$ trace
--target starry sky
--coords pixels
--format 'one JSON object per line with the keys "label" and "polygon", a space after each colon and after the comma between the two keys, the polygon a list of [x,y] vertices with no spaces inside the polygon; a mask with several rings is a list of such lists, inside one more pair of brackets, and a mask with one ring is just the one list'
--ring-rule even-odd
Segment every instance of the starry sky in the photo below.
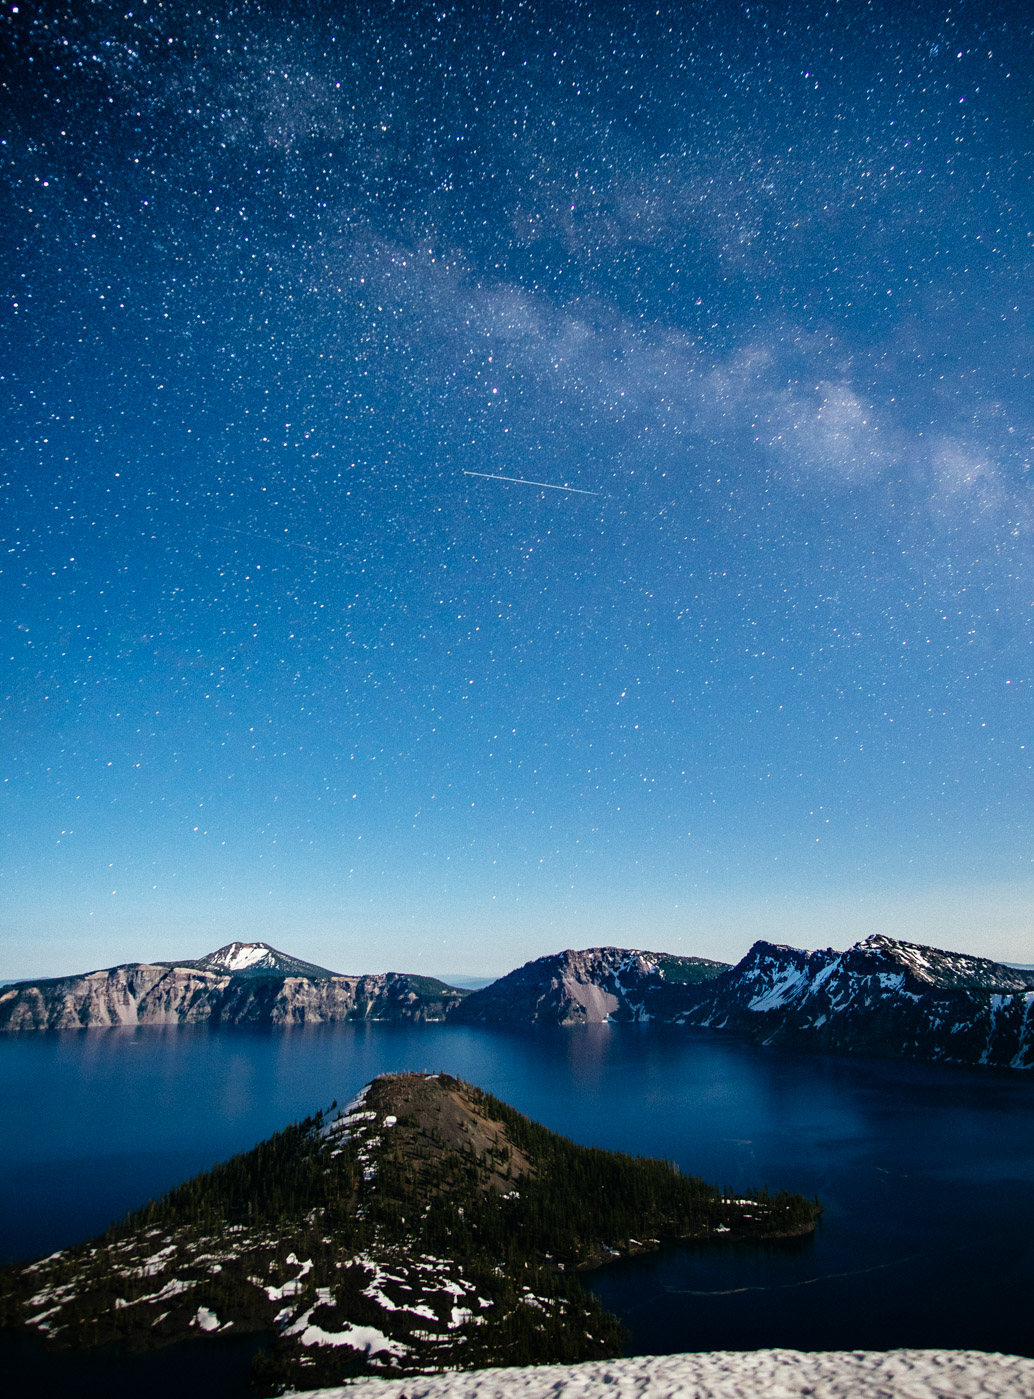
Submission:
{"label": "starry sky", "polygon": [[492,975],[561,947],[615,943],[736,960],[756,937],[838,947],[872,932],[1034,962],[1032,308],[1034,22],[1026,6],[920,0],[765,3],[385,3],[5,3],[1,15],[3,235],[1,482],[3,975],[59,974],[131,959],[199,955],[234,937],[261,939],[337,969]]}

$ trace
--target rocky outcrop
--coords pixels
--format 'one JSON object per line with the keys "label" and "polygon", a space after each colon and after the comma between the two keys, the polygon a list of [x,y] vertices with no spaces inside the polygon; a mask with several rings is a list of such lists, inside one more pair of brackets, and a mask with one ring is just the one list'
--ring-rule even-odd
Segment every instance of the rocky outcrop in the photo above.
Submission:
{"label": "rocky outcrop", "polygon": [[681,1023],[733,1030],[765,1045],[1018,1068],[1034,1068],[1034,973],[987,960],[907,943],[877,934],[842,952],[831,949],[810,952],[757,941],[740,963],[703,989],[697,1003],[674,1017]]}
{"label": "rocky outcrop", "polygon": [[727,964],[700,959],[618,948],[595,948],[578,951],[570,950],[531,961],[483,989],[474,992],[451,1012],[450,1019],[471,1023],[538,1023],[561,1024],[670,1020],[696,1000],[696,986],[728,970]]}
{"label": "rocky outcrop", "polygon": [[[81,975],[13,985],[0,992],[0,1031],[205,1023],[221,1025],[263,1024],[274,1025],[308,1024],[344,1020],[441,1021],[466,993],[427,977],[393,973],[346,976],[319,969],[320,976],[288,975],[268,965],[259,972],[257,956],[238,971],[206,970],[203,964],[218,959],[218,953],[188,964],[132,963]],[[286,962],[302,965],[269,948],[265,950]]]}

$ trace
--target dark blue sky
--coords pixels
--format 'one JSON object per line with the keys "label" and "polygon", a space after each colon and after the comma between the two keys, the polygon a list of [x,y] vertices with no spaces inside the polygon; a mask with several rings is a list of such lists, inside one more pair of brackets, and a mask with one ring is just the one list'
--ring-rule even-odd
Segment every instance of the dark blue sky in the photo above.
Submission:
{"label": "dark blue sky", "polygon": [[873,931],[1032,961],[1032,499],[1032,19],[1025,7],[930,3],[347,5],[125,3],[4,5],[1,21],[3,100],[2,470],[4,966],[10,976],[205,951],[234,936],[261,938],[340,969],[495,973],[560,946],[614,943],[737,958],[755,937],[838,946]]}

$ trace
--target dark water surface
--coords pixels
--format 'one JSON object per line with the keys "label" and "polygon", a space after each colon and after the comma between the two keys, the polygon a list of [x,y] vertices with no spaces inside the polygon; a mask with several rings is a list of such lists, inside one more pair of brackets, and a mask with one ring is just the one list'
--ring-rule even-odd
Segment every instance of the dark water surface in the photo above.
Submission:
{"label": "dark water surface", "polygon": [[[455,1072],[580,1142],[667,1158],[712,1182],[744,1189],[764,1185],[818,1195],[827,1209],[815,1238],[769,1246],[674,1248],[611,1265],[586,1279],[629,1328],[631,1354],[691,1349],[957,1347],[1034,1354],[1034,1078],[1018,1074],[786,1054],[760,1050],[708,1032],[632,1026],[513,1031],[433,1026],[343,1025],[272,1031],[183,1028],[42,1033],[0,1037],[0,1086],[5,1130],[0,1138],[0,1256],[6,1259],[50,1251],[96,1232],[148,1198],[332,1100],[345,1100],[379,1071],[407,1069]],[[13,1363],[14,1343],[7,1338],[0,1363]],[[210,1392],[190,1379],[195,1396]]]}

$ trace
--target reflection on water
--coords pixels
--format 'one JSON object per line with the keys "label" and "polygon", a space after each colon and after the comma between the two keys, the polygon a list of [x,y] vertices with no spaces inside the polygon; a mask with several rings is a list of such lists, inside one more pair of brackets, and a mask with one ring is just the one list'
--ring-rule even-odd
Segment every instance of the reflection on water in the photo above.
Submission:
{"label": "reflection on water", "polygon": [[1030,1354],[1034,1272],[1027,1245],[1034,1229],[1034,1080],[1023,1075],[768,1052],[705,1032],[645,1026],[517,1030],[360,1024],[275,1030],[160,1028],[6,1036],[0,1039],[0,1078],[6,1129],[0,1144],[0,1254],[10,1257],[51,1250],[96,1231],[147,1198],[335,1099],[344,1101],[378,1072],[409,1069],[456,1072],[578,1141],[676,1160],[683,1169],[723,1186],[793,1188],[820,1197],[827,1210],[814,1239],[759,1246],[674,1247],[611,1265],[591,1277],[592,1286],[628,1323],[633,1351],[786,1345],[814,1348],[905,1345],[968,1345]]}
{"label": "reflection on water", "polygon": [[89,1352],[50,1350],[33,1336],[0,1332],[0,1368],[10,1393],[37,1396],[75,1395],[75,1399],[110,1399],[113,1394],[145,1392],[148,1399],[238,1399],[253,1399],[248,1377],[252,1359],[263,1344],[263,1336],[208,1338],[216,1344],[192,1342],[183,1343],[145,1354],[127,1354],[109,1347]]}

